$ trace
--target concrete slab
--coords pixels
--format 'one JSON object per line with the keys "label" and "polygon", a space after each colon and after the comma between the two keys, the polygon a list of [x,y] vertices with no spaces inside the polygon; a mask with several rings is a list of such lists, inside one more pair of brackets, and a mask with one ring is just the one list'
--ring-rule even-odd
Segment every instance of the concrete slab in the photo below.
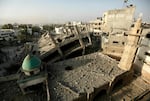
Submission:
{"label": "concrete slab", "polygon": [[[93,53],[93,54],[82,56],[67,60],[59,62],[53,64],[49,64],[48,68],[49,70],[53,75],[53,80],[50,79],[49,82],[53,82],[54,81],[58,83],[49,84],[50,88],[51,95],[52,99],[56,97],[57,97],[54,101],[60,100],[61,101],[72,101],[80,96],[84,95],[83,99],[85,96],[88,101],[92,101],[98,92],[102,91],[103,90],[109,91],[109,83],[113,81],[115,77],[124,73],[126,72],[117,67],[117,61],[114,60],[107,56],[100,53]],[[73,93],[65,93],[61,94],[64,88],[70,92],[70,91]],[[68,99],[68,96],[70,96],[72,97]],[[50,86],[54,85],[55,87],[52,87]],[[59,87],[57,87],[55,85],[59,85]],[[55,86],[57,89],[57,92],[56,91]],[[57,94],[52,94],[55,93]]]}
{"label": "concrete slab", "polygon": [[[116,81],[120,79],[120,77],[122,78],[126,77],[127,72],[117,67],[118,62],[115,60],[101,53],[97,52],[98,53],[95,53],[78,57],[51,64],[48,64],[47,68],[49,73],[48,83],[49,87],[50,95],[50,100],[53,101],[95,101],[95,97],[99,96],[99,92],[106,91],[106,95],[109,95],[110,87],[112,86],[113,80],[117,77]],[[40,90],[41,98],[37,97],[31,95],[25,95],[21,98],[16,96],[14,101],[19,101],[16,99],[22,100],[27,98],[34,99],[43,99],[43,101],[46,101],[42,98],[46,98]],[[12,85],[8,83],[10,82],[6,82],[10,89],[12,88],[17,90],[17,92],[21,94],[21,91],[18,91],[18,87]],[[9,94],[6,96],[0,96],[3,99],[7,99],[8,97],[11,101],[11,96],[5,89],[5,93]],[[2,91],[5,88],[1,88]],[[12,95],[15,96],[15,95],[16,94]],[[38,88],[41,89],[43,88]]]}

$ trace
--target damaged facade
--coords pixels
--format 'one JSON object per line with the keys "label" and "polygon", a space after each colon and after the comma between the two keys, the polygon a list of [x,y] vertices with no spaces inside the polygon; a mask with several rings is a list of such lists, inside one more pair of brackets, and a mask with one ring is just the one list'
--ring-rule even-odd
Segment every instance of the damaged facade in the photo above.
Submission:
{"label": "damaged facade", "polygon": [[90,34],[90,33],[87,32],[87,30],[81,31],[83,30],[76,26],[69,26],[72,27],[67,30],[71,30],[71,33],[68,32],[67,34],[63,34],[54,36],[48,33],[44,34],[39,41],[39,47],[40,55],[43,60],[43,61],[47,61],[48,60],[49,62],[53,62],[58,60],[61,59],[65,58],[71,54],[77,51],[81,50],[83,55],[84,53],[85,55],[85,48],[91,45],[92,45]]}
{"label": "damaged facade", "polygon": [[102,47],[104,51],[104,54],[110,55],[110,56],[118,58],[118,60],[120,59],[124,49],[125,43],[126,45],[128,31],[130,30],[131,26],[134,22],[133,23],[133,18],[135,10],[135,6],[129,6],[129,7],[121,9],[111,10],[108,11],[104,13],[103,17],[103,21],[102,30],[104,33],[103,35],[102,33]]}

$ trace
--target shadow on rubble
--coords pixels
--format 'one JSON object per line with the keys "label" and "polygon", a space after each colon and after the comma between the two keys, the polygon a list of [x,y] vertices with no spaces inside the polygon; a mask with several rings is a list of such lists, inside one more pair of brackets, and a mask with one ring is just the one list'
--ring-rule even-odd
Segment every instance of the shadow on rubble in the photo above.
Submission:
{"label": "shadow on rubble", "polygon": [[102,44],[101,40],[102,42],[101,37],[102,36],[94,36],[92,33],[91,36],[92,45],[86,48],[85,53],[86,54],[94,53],[95,52],[102,51],[101,42]]}
{"label": "shadow on rubble", "polygon": [[85,48],[85,54],[81,54],[83,53],[83,49],[78,50],[72,53],[66,57],[64,58],[67,59],[68,59],[80,56],[89,54],[100,51],[102,50],[101,45],[101,36],[95,36],[92,34],[90,34],[91,39],[92,43],[93,44]]}

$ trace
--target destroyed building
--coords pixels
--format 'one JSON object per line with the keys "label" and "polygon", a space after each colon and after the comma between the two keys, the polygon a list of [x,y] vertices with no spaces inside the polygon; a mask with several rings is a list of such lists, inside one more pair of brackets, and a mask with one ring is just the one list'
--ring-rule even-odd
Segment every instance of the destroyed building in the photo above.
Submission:
{"label": "destroyed building", "polygon": [[110,10],[104,13],[103,15],[103,19],[102,30],[104,33],[102,35],[102,46],[104,54],[106,54],[116,58],[119,60],[121,58],[124,48],[125,45],[127,41],[127,36],[129,32],[128,32],[130,29],[132,24],[134,24],[134,19],[133,19],[136,7],[134,6],[130,6],[125,8],[120,9]]}
{"label": "destroyed building", "polygon": [[100,18],[102,17],[98,18],[95,20],[89,22],[90,29],[91,30],[89,31],[94,33],[92,34],[99,35],[102,33],[101,26],[102,28],[102,18]]}
{"label": "destroyed building", "polygon": [[90,34],[86,31],[82,31],[77,27],[76,26],[71,28],[74,30],[69,29],[71,30],[71,33],[68,32],[68,34],[62,34],[54,36],[48,33],[44,34],[39,41],[39,49],[42,60],[47,62],[47,59],[50,63],[51,62],[64,58],[68,57],[69,55],[77,51],[83,51],[81,52],[82,54],[80,55],[85,54],[85,48],[91,45],[92,45]]}
{"label": "destroyed building", "polygon": [[[85,54],[88,48],[87,47],[93,45],[92,39],[90,33],[86,30],[76,26],[70,26],[66,27],[71,31],[66,30],[67,34],[63,34],[57,35],[46,32],[39,40],[37,45],[27,45],[27,51],[34,53],[34,51],[37,51],[37,56],[29,55],[26,56],[21,64],[19,69],[17,73],[5,76],[0,78],[0,99],[8,101],[28,101],[32,100],[41,101],[82,101],[148,101],[150,98],[150,85],[149,78],[150,74],[149,57],[150,52],[149,45],[149,29],[143,30],[142,23],[142,17],[138,18],[132,27],[131,26],[133,18],[132,14],[134,13],[135,8],[134,6],[130,6],[124,9],[114,10],[108,11],[105,16],[105,22],[103,22],[106,27],[104,35],[101,36],[103,41],[107,42],[109,44],[102,44],[103,52],[98,51],[93,53]],[[108,52],[115,53],[113,56],[120,57],[120,61],[116,61],[116,59],[110,58],[110,54],[106,55]],[[29,91],[33,90],[34,87],[37,91],[35,92],[24,94],[24,91],[29,90]],[[47,88],[45,89],[37,84],[42,82]],[[44,77],[40,75],[44,70],[46,71],[46,75]],[[129,25],[122,29],[125,26],[117,27],[122,24]],[[73,56],[73,53],[75,53],[74,57],[68,59],[69,56]],[[77,55],[79,50],[81,50],[81,55]],[[126,17],[127,20],[121,21],[124,17]],[[118,18],[118,23],[116,17],[121,17],[120,19]],[[110,17],[106,17],[106,16],[110,14]],[[100,46],[101,42],[97,43]],[[38,55],[41,58],[37,58]],[[43,93],[47,91],[47,94]],[[48,99],[45,99],[46,95]]]}

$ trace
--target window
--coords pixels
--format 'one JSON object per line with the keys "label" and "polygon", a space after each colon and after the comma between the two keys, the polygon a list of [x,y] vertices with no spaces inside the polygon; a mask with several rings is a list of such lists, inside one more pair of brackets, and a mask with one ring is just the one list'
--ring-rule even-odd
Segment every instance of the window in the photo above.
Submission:
{"label": "window", "polygon": [[150,31],[147,35],[146,33],[146,38],[149,38],[150,40]]}

